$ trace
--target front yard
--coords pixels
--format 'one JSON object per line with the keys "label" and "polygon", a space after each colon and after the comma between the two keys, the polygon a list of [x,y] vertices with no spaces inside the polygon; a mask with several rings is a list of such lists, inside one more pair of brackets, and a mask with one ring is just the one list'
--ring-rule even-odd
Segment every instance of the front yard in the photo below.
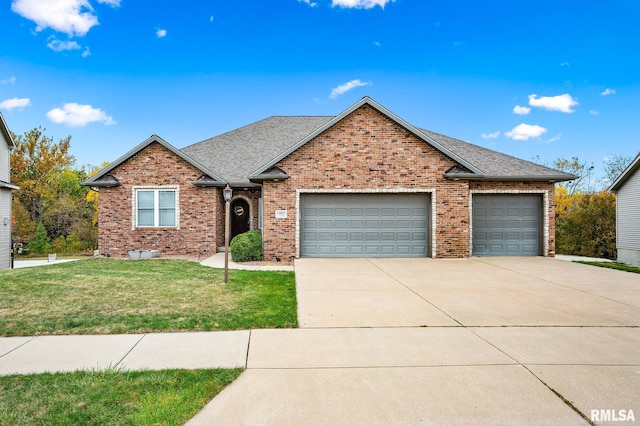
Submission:
{"label": "front yard", "polygon": [[203,266],[195,262],[174,259],[126,260],[101,258],[83,260],[48,266],[0,271],[0,336],[55,334],[100,334],[222,330],[297,327],[295,281],[293,272],[229,271],[229,283],[223,284],[223,271]]}

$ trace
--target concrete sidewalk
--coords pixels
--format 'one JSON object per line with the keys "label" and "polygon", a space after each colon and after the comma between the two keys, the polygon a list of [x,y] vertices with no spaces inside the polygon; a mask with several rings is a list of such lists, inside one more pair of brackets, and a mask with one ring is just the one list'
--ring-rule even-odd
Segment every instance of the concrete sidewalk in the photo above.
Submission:
{"label": "concrete sidewalk", "polygon": [[38,259],[36,260],[14,260],[13,268],[15,269],[31,267],[51,265],[55,264],[75,261],[80,259],[58,259],[54,261],[49,261],[45,259]]}
{"label": "concrete sidewalk", "polygon": [[[229,254],[229,269],[249,270],[268,271],[294,271],[294,265],[283,262],[276,264],[260,264],[259,262],[253,263],[236,263],[231,260],[231,256]],[[202,265],[217,268],[224,268],[224,253],[217,253],[212,256],[200,262]]]}
{"label": "concrete sidewalk", "polygon": [[224,367],[228,368],[245,367],[246,362],[250,331],[237,331],[140,334],[112,335],[80,335],[21,337],[0,337],[0,375],[29,374],[48,372],[69,372],[77,370],[99,370],[107,368],[116,368],[125,370],[164,369],[182,368],[187,369]]}

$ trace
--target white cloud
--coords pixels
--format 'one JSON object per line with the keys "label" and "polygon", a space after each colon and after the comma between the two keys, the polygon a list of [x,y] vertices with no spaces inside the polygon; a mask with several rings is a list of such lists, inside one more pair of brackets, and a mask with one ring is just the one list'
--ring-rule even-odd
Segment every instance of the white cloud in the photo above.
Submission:
{"label": "white cloud", "polygon": [[374,40],[373,45],[377,47],[381,47],[381,43],[377,41],[375,41]]}
{"label": "white cloud", "polygon": [[570,64],[568,61],[566,62],[564,62],[560,64],[560,66],[565,67],[565,66],[569,66]]}
{"label": "white cloud", "polygon": [[13,0],[11,7],[14,12],[36,23],[36,31],[41,31],[47,28],[51,28],[56,31],[65,33],[72,37],[75,36],[84,36],[93,26],[98,25],[98,20],[91,5],[88,0]]}
{"label": "white cloud", "polygon": [[310,0],[298,0],[298,2],[301,2],[306,4],[310,6],[311,7],[316,7],[318,5],[317,2],[313,2]]}
{"label": "white cloud", "polygon": [[611,95],[616,93],[616,91],[612,89],[608,88],[601,92],[601,93],[602,96],[606,96]]}
{"label": "white cloud", "polygon": [[578,102],[572,98],[570,94],[566,94],[550,97],[540,97],[536,94],[529,95],[529,105],[552,111],[558,111],[566,113],[573,113],[572,107],[579,104]]}
{"label": "white cloud", "polygon": [[56,52],[60,52],[70,50],[74,50],[81,49],[81,46],[77,42],[73,41],[62,41],[54,39],[47,44],[50,49]]}
{"label": "white cloud", "polygon": [[56,108],[49,111],[46,114],[49,119],[55,123],[60,124],[64,124],[71,127],[81,127],[93,122],[104,122],[105,125],[112,125],[116,124],[112,117],[108,116],[105,112],[98,108],[94,108],[90,105],[85,105],[74,103],[65,103],[62,108]]}
{"label": "white cloud", "polygon": [[556,136],[544,141],[543,143],[547,144],[552,143],[558,140],[560,140],[562,135],[560,134]]}
{"label": "white cloud", "polygon": [[370,9],[379,5],[383,10],[387,3],[395,1],[396,0],[332,0],[332,7],[350,8],[365,9]]}
{"label": "white cloud", "polygon": [[505,137],[506,136],[514,140],[527,140],[531,138],[536,138],[547,132],[547,129],[538,125],[531,125],[522,123],[515,127],[510,131],[505,133]]}
{"label": "white cloud", "polygon": [[16,80],[16,77],[14,76],[12,76],[6,79],[1,80],[0,83],[5,84],[15,84]]}
{"label": "white cloud", "polygon": [[120,1],[122,0],[96,0],[101,4],[105,4],[109,5],[113,7],[119,7],[120,5]]}
{"label": "white cloud", "polygon": [[600,114],[599,111],[598,111],[594,109],[593,109],[588,112],[592,115],[598,115]]}
{"label": "white cloud", "polygon": [[517,105],[513,108],[513,112],[516,114],[521,115],[526,115],[530,113],[531,109],[531,108],[524,106]]}
{"label": "white cloud", "polygon": [[334,99],[350,90],[354,89],[358,87],[368,86],[372,84],[369,82],[364,82],[358,79],[352,80],[333,89],[332,89],[330,97],[332,99]]}
{"label": "white cloud", "polygon": [[85,47],[85,49],[82,53],[81,55],[82,57],[86,57],[90,56],[91,53],[89,47]]}
{"label": "white cloud", "polygon": [[486,134],[482,133],[481,137],[486,140],[489,139],[494,139],[499,137],[501,132],[499,131],[497,131],[492,133]]}
{"label": "white cloud", "polygon": [[159,29],[156,31],[156,35],[158,38],[162,38],[166,37],[167,33],[167,30],[165,29]]}
{"label": "white cloud", "polygon": [[210,16],[210,20],[209,18],[210,22],[214,22],[214,16],[212,16],[214,15]]}
{"label": "white cloud", "polygon": [[10,111],[14,109],[18,109],[21,110],[30,105],[30,98],[14,98],[8,99],[0,102],[0,108],[5,109]]}

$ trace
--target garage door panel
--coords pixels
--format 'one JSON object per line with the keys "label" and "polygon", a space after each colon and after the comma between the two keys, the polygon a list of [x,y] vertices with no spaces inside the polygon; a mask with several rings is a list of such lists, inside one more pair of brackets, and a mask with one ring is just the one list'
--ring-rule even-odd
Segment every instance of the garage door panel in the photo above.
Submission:
{"label": "garage door panel", "polygon": [[[302,256],[321,257],[423,257],[428,255],[429,239],[429,215],[430,198],[429,194],[301,194],[301,218],[300,247]],[[331,210],[336,214],[330,215]]]}
{"label": "garage door panel", "polygon": [[524,256],[539,255],[541,245],[542,199],[541,195],[525,194],[474,194],[472,200],[473,246],[472,251],[474,255],[499,256]]}

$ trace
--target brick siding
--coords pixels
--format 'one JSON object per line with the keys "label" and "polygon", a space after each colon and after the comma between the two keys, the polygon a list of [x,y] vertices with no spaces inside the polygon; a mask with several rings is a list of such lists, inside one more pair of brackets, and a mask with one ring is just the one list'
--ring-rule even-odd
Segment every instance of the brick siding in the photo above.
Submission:
{"label": "brick siding", "polygon": [[[297,223],[299,219],[298,207],[300,194],[306,192],[384,191],[389,192],[431,192],[435,202],[435,242],[432,241],[432,256],[440,258],[459,258],[471,256],[470,214],[470,191],[527,191],[547,192],[548,211],[547,250],[544,255],[553,255],[555,250],[554,197],[554,184],[546,182],[471,182],[463,180],[448,180],[443,177],[444,173],[457,163],[427,144],[406,129],[368,105],[364,105],[281,161],[277,165],[291,177],[286,181],[264,182],[264,215],[263,234],[265,259],[273,259],[277,256],[284,259],[299,255]],[[287,210],[287,218],[275,218],[275,210]]]}
{"label": "brick siding", "polygon": [[[161,255],[194,255],[207,256],[212,255],[223,240],[219,238],[217,218],[222,217],[223,209],[222,195],[219,189],[197,187],[192,184],[203,173],[158,143],[152,143],[110,172],[122,184],[116,187],[99,189],[99,249],[101,253],[119,257],[129,256],[127,251],[137,249],[158,249]],[[132,186],[173,186],[179,188],[179,228],[135,228],[132,195]]]}

